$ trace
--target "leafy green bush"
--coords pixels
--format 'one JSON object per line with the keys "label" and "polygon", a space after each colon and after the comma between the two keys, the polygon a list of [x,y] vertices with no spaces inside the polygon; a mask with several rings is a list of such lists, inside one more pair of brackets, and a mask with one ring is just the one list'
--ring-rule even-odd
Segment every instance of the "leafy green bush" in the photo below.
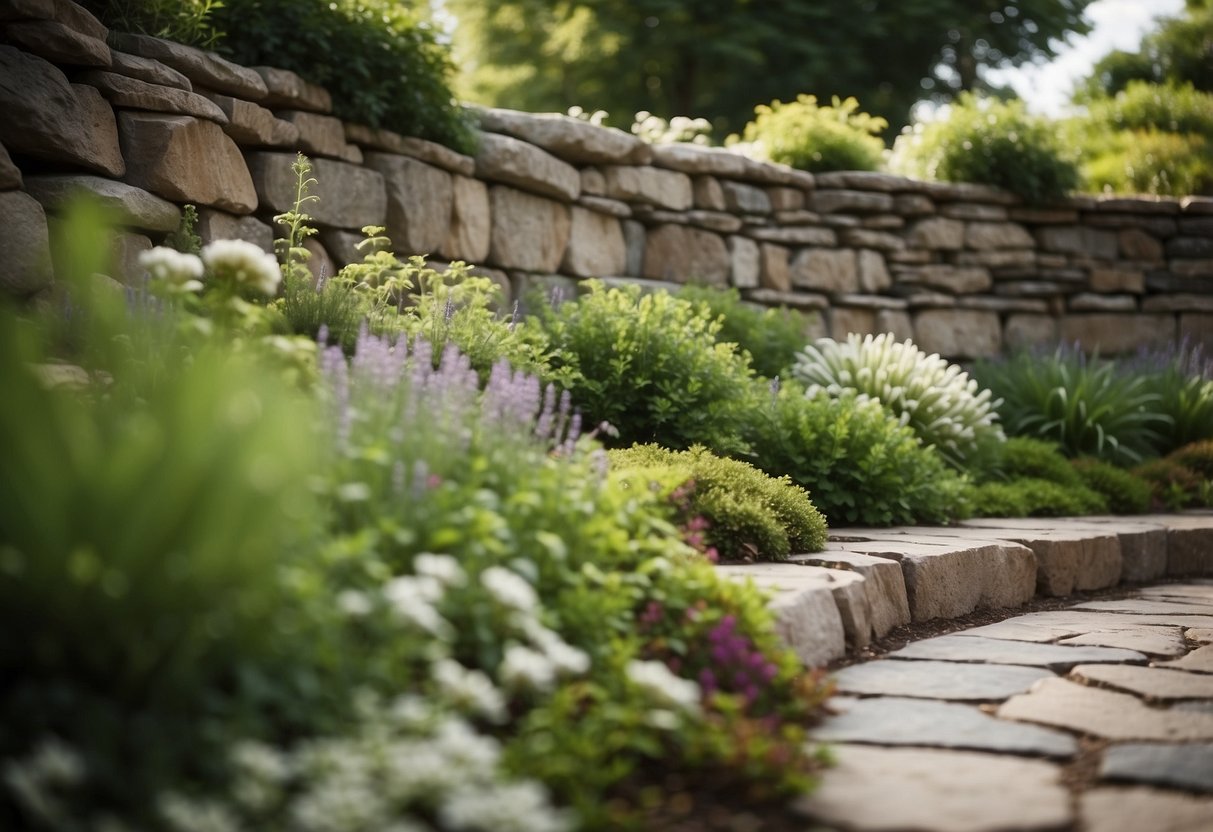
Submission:
{"label": "leafy green bush", "polygon": [[1125,365],[1124,372],[1145,377],[1146,385],[1158,398],[1155,409],[1170,421],[1155,448],[1158,454],[1165,455],[1186,445],[1213,438],[1213,362],[1208,359],[1200,346],[1191,347],[1184,341],[1177,346],[1155,354],[1148,354],[1138,361]]}
{"label": "leafy green bush", "polygon": [[1187,444],[1168,455],[1168,459],[1189,469],[1205,479],[1213,479],[1213,440],[1204,440]]}
{"label": "leafy green bush", "polygon": [[639,285],[608,289],[597,281],[588,281],[589,294],[540,313],[551,346],[553,370],[567,372],[567,385],[576,404],[593,423],[608,422],[618,434],[613,441],[619,446],[653,442],[676,450],[700,443],[716,453],[729,454],[746,450],[741,435],[752,393],[752,371],[734,343],[717,343],[720,326],[704,308],[664,292],[643,294]]}
{"label": "leafy green bush", "polygon": [[758,154],[772,161],[800,169],[817,172],[852,170],[877,170],[883,163],[884,143],[877,137],[888,126],[885,119],[859,111],[858,101],[854,97],[841,100],[835,95],[830,105],[819,105],[815,96],[801,94],[794,102],[784,103],[777,100],[768,105],[760,105],[755,108],[755,118],[744,128],[743,141],[752,144]]}
{"label": "leafy green bush", "polygon": [[832,524],[890,525],[917,522],[938,523],[964,516],[967,482],[948,467],[936,450],[922,446],[911,429],[902,425],[876,401],[845,393],[835,398],[822,393],[809,397],[796,383],[788,383],[754,412],[747,424],[746,436],[752,445],[757,465],[774,476],[787,476],[808,491],[812,501]]}
{"label": "leafy green bush", "polygon": [[1062,347],[1049,356],[1022,351],[1002,361],[979,361],[972,371],[978,382],[1003,400],[998,413],[1009,434],[1036,437],[1057,443],[1068,457],[1092,456],[1121,465],[1133,464],[1152,455],[1168,429],[1171,419],[1159,411],[1160,394],[1151,390],[1146,375],[1121,373],[1112,361],[1084,357],[1079,351]]}
{"label": "leafy green bush", "polygon": [[1004,439],[990,391],[980,388],[960,367],[934,355],[926,355],[908,340],[899,344],[891,334],[861,336],[853,333],[842,343],[826,337],[804,348],[792,370],[795,376],[808,386],[809,396],[820,389],[835,397],[851,391],[876,399],[892,414],[911,428],[924,444],[931,445],[953,466],[961,469],[979,466],[990,459]]}
{"label": "leafy green bush", "polygon": [[1104,513],[1109,507],[1100,495],[1084,487],[1076,489],[1048,480],[1027,477],[1023,477],[1004,482],[988,482],[977,485],[972,489],[971,498],[973,515],[986,517],[1069,516]]}
{"label": "leafy green bush", "polygon": [[1201,475],[1179,462],[1169,458],[1162,458],[1143,463],[1132,469],[1132,473],[1150,483],[1154,508],[1175,511],[1202,505],[1202,479]]}
{"label": "leafy green bush", "polygon": [[707,307],[713,317],[720,319],[720,329],[716,336],[718,341],[735,343],[750,356],[751,365],[757,373],[768,378],[785,375],[800,349],[805,345],[807,319],[801,312],[785,308],[760,308],[742,301],[736,289],[723,290],[704,286],[688,286],[678,293],[679,297]]}
{"label": "leafy green bush", "polygon": [[1001,102],[964,93],[950,105],[945,118],[925,123],[919,122],[898,137],[893,150],[892,167],[908,174],[935,180],[981,183],[1002,188],[1032,203],[1049,202],[1063,197],[1079,184],[1077,166],[1063,150],[1054,127],[1044,119],[1030,115],[1022,101]]}
{"label": "leafy green bush", "polygon": [[1116,514],[1140,514],[1150,510],[1151,502],[1151,487],[1146,481],[1130,472],[1105,462],[1094,459],[1076,459],[1071,462],[1082,481],[1087,488],[1103,496],[1110,511]]}
{"label": "leafy green bush", "polygon": [[1082,487],[1082,481],[1077,471],[1053,442],[1024,436],[1016,436],[1006,440],[997,468],[998,474],[1010,478],[1026,477],[1046,480],[1070,487]]}
{"label": "leafy green bush", "polygon": [[182,3],[163,0],[126,0],[117,3],[91,2],[91,8],[111,27],[168,37],[212,49],[245,66],[268,65],[294,71],[307,80],[325,87],[332,95],[334,114],[340,118],[438,142],[464,152],[472,152],[476,140],[471,120],[455,102],[448,84],[452,70],[448,48],[435,28],[409,4],[384,0],[188,0]]}
{"label": "leafy green bush", "polygon": [[687,511],[693,517],[700,516],[708,522],[702,532],[707,542],[723,560],[783,560],[791,553],[818,551],[824,547],[826,536],[825,520],[815,508],[805,492],[786,478],[772,478],[745,462],[717,457],[699,446],[686,451],[670,451],[655,445],[637,445],[629,449],[610,451],[611,466],[620,469],[648,472],[654,469],[677,472],[677,484],[686,493]]}

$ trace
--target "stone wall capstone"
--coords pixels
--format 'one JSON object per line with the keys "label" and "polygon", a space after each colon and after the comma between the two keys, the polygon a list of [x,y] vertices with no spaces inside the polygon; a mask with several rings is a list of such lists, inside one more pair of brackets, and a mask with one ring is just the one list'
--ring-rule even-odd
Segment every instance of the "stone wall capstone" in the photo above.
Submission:
{"label": "stone wall capstone", "polygon": [[0,8],[0,289],[26,299],[53,290],[48,231],[74,191],[91,191],[112,207],[123,226],[114,256],[126,264],[176,226],[183,204],[198,206],[202,238],[238,237],[272,248],[274,215],[293,207],[296,153],[311,157],[319,200],[307,206],[321,232],[308,243],[327,272],[355,259],[362,226],[384,225],[398,253],[466,261],[517,298],[530,288],[571,293],[587,278],[668,288],[693,282],[736,288],[752,304],[789,306],[812,315],[806,331],[842,337],[851,332],[893,332],[950,358],[973,359],[1016,347],[1074,342],[1107,355],[1187,338],[1213,349],[1213,198],[1081,197],[1036,207],[987,186],[924,182],[872,171],[813,174],[753,160],[724,149],[687,145],[650,145],[627,133],[560,115],[475,107],[483,133],[476,156],[333,117],[330,93],[292,73],[271,67],[241,67],[208,52],[155,38],[111,32],[71,0],[23,0]]}

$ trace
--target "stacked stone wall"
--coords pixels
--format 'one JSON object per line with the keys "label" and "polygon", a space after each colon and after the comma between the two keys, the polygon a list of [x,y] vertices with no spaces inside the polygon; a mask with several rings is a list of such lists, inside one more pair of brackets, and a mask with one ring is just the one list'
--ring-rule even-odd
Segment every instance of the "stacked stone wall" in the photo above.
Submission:
{"label": "stacked stone wall", "polygon": [[693,282],[735,287],[751,302],[813,311],[818,333],[892,332],[954,359],[990,355],[1009,347],[1075,341],[1109,355],[1188,337],[1213,347],[1213,198],[1076,198],[1045,207],[1022,205],[1014,196],[984,186],[928,183],[880,173],[811,174],[708,147],[647,144],[624,132],[564,117],[485,108],[478,154],[466,157],[436,144],[338,120],[327,92],[282,69],[237,66],[209,53],[154,38],[110,32],[70,0],[8,0],[0,15],[0,288],[24,298],[48,289],[48,228],[75,189],[91,190],[114,208],[124,228],[117,249],[125,279],[139,279],[135,258],[176,226],[182,204],[198,205],[203,240],[236,236],[271,248],[274,215],[290,209],[296,196],[292,164],[300,150],[312,158],[319,200],[307,207],[321,233],[310,241],[313,268],[331,273],[354,257],[363,225],[384,225],[399,253],[474,263],[516,298],[532,287],[574,289],[590,277],[668,287]]}

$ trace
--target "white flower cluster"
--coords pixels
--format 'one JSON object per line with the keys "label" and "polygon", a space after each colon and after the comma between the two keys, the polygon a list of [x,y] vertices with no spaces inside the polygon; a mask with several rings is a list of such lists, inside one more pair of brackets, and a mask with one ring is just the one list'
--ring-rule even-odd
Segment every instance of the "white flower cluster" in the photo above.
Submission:
{"label": "white flower cluster", "polygon": [[891,333],[861,336],[853,333],[843,343],[825,337],[803,349],[793,369],[794,375],[808,386],[807,395],[814,396],[823,391],[834,398],[851,391],[877,400],[904,425],[909,425],[926,445],[932,445],[954,466],[963,467],[965,460],[983,448],[1003,441],[1005,437],[997,421],[996,402],[989,390],[983,390],[957,365],[951,364],[936,354],[927,355],[909,340],[898,344]]}
{"label": "white flower cluster", "polygon": [[447,587],[460,587],[467,584],[467,576],[457,560],[453,556],[427,553],[421,553],[416,556],[413,565],[416,574],[436,580]]}
{"label": "white flower cluster", "polygon": [[664,662],[652,660],[630,660],[627,665],[625,671],[630,681],[649,695],[660,702],[677,707],[689,712],[698,712],[701,700],[701,692],[698,684],[693,681],[681,678],[670,671]]}
{"label": "white flower cluster", "polygon": [[439,817],[444,827],[456,830],[491,830],[495,832],[563,832],[572,826],[566,814],[552,810],[546,789],[535,781],[495,785],[484,788],[467,787],[455,791],[444,801],[439,811]]}
{"label": "white flower cluster", "polygon": [[201,259],[214,279],[229,282],[237,286],[249,288],[268,297],[275,295],[282,278],[280,268],[275,257],[254,244],[243,240],[217,240],[202,248]]}
{"label": "white flower cluster", "polygon": [[26,812],[40,819],[49,827],[66,825],[65,814],[68,810],[68,804],[64,799],[63,792],[81,784],[86,774],[84,762],[76,751],[56,738],[49,738],[40,742],[26,758],[8,761],[0,772],[0,778]]}
{"label": "white flower cluster", "polygon": [[158,813],[168,828],[174,832],[239,832],[242,828],[237,813],[231,808],[218,800],[188,797],[179,793],[171,792],[161,796],[157,802]]}
{"label": "white flower cluster", "polygon": [[524,613],[532,613],[538,607],[538,597],[533,587],[523,578],[511,570],[498,566],[491,566],[480,573],[480,583],[502,605]]}
{"label": "white flower cluster", "polygon": [[458,707],[467,708],[491,721],[499,723],[504,721],[507,715],[506,704],[504,698],[487,675],[481,671],[467,668],[452,659],[441,659],[432,666],[431,677],[450,701]]}
{"label": "white flower cluster", "polygon": [[147,270],[151,279],[157,282],[170,291],[177,292],[196,292],[201,290],[203,286],[201,280],[204,270],[203,262],[198,256],[177,251],[172,248],[158,246],[139,254],[138,263]]}
{"label": "white flower cluster", "polygon": [[407,575],[394,578],[383,587],[383,594],[390,607],[399,617],[441,639],[448,639],[454,636],[453,629],[449,622],[440,614],[435,605],[441,600],[445,592],[445,587],[441,582],[431,576],[412,576]]}
{"label": "white flower cluster", "polygon": [[631,132],[650,144],[681,143],[691,143],[705,146],[710,144],[711,123],[707,119],[682,116],[674,116],[669,120],[653,115],[645,110],[635,114]]}

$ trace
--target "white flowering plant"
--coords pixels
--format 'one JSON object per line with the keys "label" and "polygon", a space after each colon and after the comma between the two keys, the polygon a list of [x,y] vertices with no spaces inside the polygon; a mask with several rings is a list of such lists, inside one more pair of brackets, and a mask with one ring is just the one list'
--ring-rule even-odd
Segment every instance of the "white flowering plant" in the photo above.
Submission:
{"label": "white flowering plant", "polygon": [[915,432],[924,445],[933,446],[955,469],[968,470],[990,460],[1005,439],[996,411],[999,403],[988,389],[983,389],[960,367],[934,354],[928,355],[910,341],[898,342],[892,334],[862,335],[851,333],[844,342],[825,337],[804,348],[793,367],[793,375],[807,386],[805,394],[810,399],[822,391],[835,398],[848,391],[879,401],[882,406]]}

